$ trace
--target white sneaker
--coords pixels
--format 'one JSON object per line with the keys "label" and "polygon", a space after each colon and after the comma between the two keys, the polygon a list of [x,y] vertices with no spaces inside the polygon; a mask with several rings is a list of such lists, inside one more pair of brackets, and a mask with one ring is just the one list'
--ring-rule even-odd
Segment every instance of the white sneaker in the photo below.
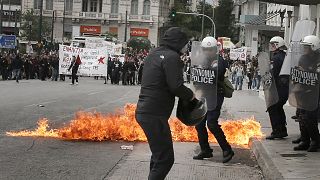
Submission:
{"label": "white sneaker", "polygon": [[70,85],[75,85],[72,83],[70,83]]}
{"label": "white sneaker", "polygon": [[76,85],[79,85],[78,81],[77,83],[76,81]]}

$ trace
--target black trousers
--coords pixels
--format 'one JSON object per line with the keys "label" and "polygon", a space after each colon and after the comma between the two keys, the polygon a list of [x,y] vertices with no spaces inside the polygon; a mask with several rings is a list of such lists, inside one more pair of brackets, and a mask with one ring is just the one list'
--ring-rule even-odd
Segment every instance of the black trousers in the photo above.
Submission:
{"label": "black trousers", "polygon": [[76,81],[77,82],[78,82],[78,78],[77,73],[78,69],[72,69],[72,84],[74,84],[75,79]]}
{"label": "black trousers", "polygon": [[150,170],[148,180],[164,180],[166,176],[169,172],[173,165],[174,161],[174,153],[171,133],[167,117],[161,117],[152,115],[140,114],[136,114],[137,121],[142,128],[147,138],[149,145],[152,154],[150,162]]}
{"label": "black trousers", "polygon": [[232,149],[230,145],[227,141],[223,131],[220,126],[218,122],[222,105],[224,100],[224,98],[223,94],[218,94],[217,99],[217,106],[214,110],[210,111],[207,112],[206,119],[196,126],[196,128],[198,135],[199,143],[202,151],[210,151],[211,149],[209,145],[208,138],[208,134],[206,126],[207,125],[210,132],[214,135],[218,142],[222,150],[225,151]]}
{"label": "black trousers", "polygon": [[313,141],[320,143],[320,139],[318,126],[317,117],[318,110],[310,111],[299,109],[299,120],[300,118],[299,126],[301,135],[301,139],[303,142],[310,143],[310,140]]}
{"label": "black trousers", "polygon": [[271,123],[272,129],[275,130],[277,129],[286,127],[286,117],[285,112],[283,108],[283,107],[285,104],[287,102],[282,100],[268,108],[268,111]]}

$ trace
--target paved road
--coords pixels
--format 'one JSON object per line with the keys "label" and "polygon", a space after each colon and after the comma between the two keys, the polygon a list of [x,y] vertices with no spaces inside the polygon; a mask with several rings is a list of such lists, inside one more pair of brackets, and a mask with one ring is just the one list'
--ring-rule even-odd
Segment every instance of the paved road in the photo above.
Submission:
{"label": "paved road", "polygon": [[[64,141],[55,139],[10,137],[4,135],[5,131],[35,128],[36,121],[41,117],[47,117],[53,127],[58,127],[69,121],[76,111],[80,110],[91,111],[96,110],[104,113],[111,112],[115,109],[124,106],[127,102],[136,103],[139,90],[139,86],[124,86],[104,85],[102,81],[81,78],[79,86],[71,86],[66,82],[42,82],[37,80],[21,81],[20,85],[12,81],[0,82],[0,179],[6,180],[35,179],[73,179],[80,180],[103,179],[118,180],[127,179],[138,180],[145,179],[148,168],[148,159],[150,154],[147,143],[103,142],[92,142]],[[236,149],[237,153],[235,158],[230,164],[224,165],[220,163],[221,151],[215,146],[215,160],[201,161],[192,161],[190,156],[199,151],[197,143],[175,143],[177,161],[168,179],[190,179],[205,180],[214,178],[221,179],[261,179],[260,171],[257,166],[255,161],[248,149]],[[134,144],[134,151],[128,151],[119,149],[122,144]]]}

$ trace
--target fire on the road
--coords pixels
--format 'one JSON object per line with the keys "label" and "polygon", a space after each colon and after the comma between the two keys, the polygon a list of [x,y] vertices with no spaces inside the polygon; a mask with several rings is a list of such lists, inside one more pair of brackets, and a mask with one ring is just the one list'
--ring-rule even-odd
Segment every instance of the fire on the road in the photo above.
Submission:
{"label": "fire on the road", "polygon": [[[72,121],[61,128],[55,129],[49,129],[48,120],[46,119],[42,119],[38,121],[38,126],[34,131],[25,130],[17,132],[7,132],[7,136],[26,136],[49,137],[58,138],[68,140],[77,140],[100,141],[117,141],[121,140],[126,141],[146,141],[146,138],[142,130],[135,119],[135,114],[136,104],[127,104],[122,111],[117,111],[116,113],[104,115],[96,112],[78,112]],[[252,118],[244,120],[239,120],[225,121],[221,123],[222,128],[229,142],[236,145],[247,145],[250,137],[262,137],[261,127],[259,123]],[[176,118],[171,118],[169,121],[174,141],[185,142],[197,142],[198,140],[196,131],[194,127],[188,127],[184,125]],[[215,138],[210,133],[209,142],[216,142]]]}

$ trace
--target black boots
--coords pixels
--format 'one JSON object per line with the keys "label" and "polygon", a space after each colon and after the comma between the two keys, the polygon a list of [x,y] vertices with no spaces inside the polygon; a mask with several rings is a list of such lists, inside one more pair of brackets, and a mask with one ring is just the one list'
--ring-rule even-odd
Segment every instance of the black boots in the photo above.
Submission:
{"label": "black boots", "polygon": [[230,161],[234,155],[234,152],[231,148],[230,150],[224,151],[223,152],[223,163],[226,163]]}
{"label": "black boots", "polygon": [[[194,156],[193,159],[198,160],[203,160],[205,158],[209,158],[213,157],[213,153],[212,155],[213,150],[211,149],[209,150],[201,151],[198,155]],[[230,150],[223,151],[223,163],[227,163],[228,162],[232,159],[234,155],[234,151],[232,149],[228,149]]]}
{"label": "black boots", "polygon": [[299,144],[301,141],[301,137],[299,137],[291,142],[294,144]]}
{"label": "black boots", "polygon": [[270,136],[267,136],[266,139],[269,140],[280,139],[284,138],[288,136],[287,131],[287,129],[284,125],[283,127],[279,127],[275,128],[274,129]]}
{"label": "black boots", "polygon": [[293,148],[295,152],[296,151],[301,151],[308,150],[310,146],[310,142],[305,142],[301,141],[298,146],[296,146]]}
{"label": "black boots", "polygon": [[209,158],[213,157],[213,153],[212,155],[213,150],[211,149],[209,150],[201,151],[198,155],[194,156],[193,159],[198,160],[203,160],[205,158]]}

